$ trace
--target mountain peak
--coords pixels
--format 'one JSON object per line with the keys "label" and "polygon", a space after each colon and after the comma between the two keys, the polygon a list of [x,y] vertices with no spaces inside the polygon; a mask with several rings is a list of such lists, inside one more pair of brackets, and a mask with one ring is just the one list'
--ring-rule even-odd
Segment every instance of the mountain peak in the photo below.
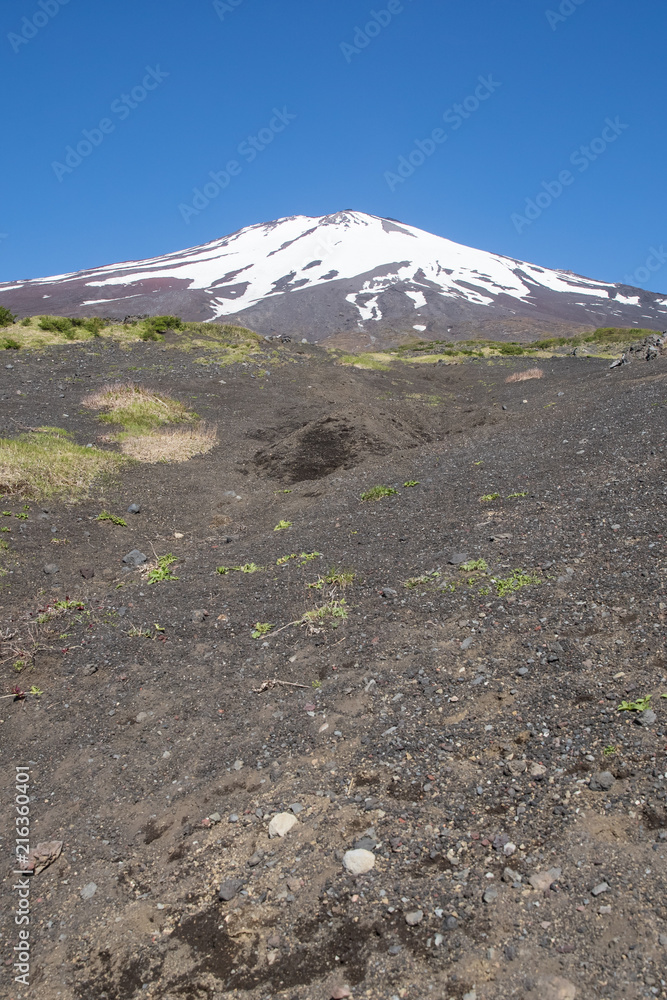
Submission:
{"label": "mountain peak", "polygon": [[41,314],[48,299],[48,311],[70,315],[97,315],[117,319],[128,315],[168,313],[195,320],[223,320],[246,324],[263,334],[288,333],[322,341],[341,335],[349,341],[387,343],[415,336],[426,339],[469,338],[520,339],[603,326],[639,326],[662,330],[667,326],[667,297],[590,279],[562,270],[558,271],[458,244],[399,221],[349,209],[320,217],[295,216],[255,225],[204,245],[142,261],[132,261],[74,273],[0,285],[0,304],[22,314]]}

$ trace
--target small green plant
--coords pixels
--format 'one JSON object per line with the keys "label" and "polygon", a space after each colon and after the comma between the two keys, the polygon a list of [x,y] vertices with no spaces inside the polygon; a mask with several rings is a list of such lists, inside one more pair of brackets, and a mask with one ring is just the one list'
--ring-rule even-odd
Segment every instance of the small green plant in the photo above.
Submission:
{"label": "small green plant", "polygon": [[22,512],[14,515],[16,519],[27,520],[28,518],[28,513],[24,512]]}
{"label": "small green plant", "polygon": [[398,491],[391,487],[378,485],[366,492],[361,494],[361,501],[377,501],[387,496],[396,495]]}
{"label": "small green plant", "polygon": [[32,685],[28,692],[31,696],[40,697],[44,692],[40,688],[35,685]]}
{"label": "small green plant", "polygon": [[13,338],[9,337],[4,337],[0,339],[0,348],[8,350],[18,350],[21,346],[19,342]]}
{"label": "small green plant", "polygon": [[404,488],[408,488],[415,487],[421,484],[417,481],[411,480],[413,481],[407,481],[403,483]]}
{"label": "small green plant", "polygon": [[651,695],[647,695],[638,698],[633,701],[623,700],[618,707],[618,711],[622,711],[643,712],[649,708],[652,696]]}
{"label": "small green plant", "polygon": [[440,572],[437,570],[433,570],[419,576],[410,578],[403,583],[405,588],[412,589],[421,585],[425,585],[433,582],[441,576]]}
{"label": "small green plant", "polygon": [[123,518],[115,516],[106,511],[102,511],[96,518],[97,521],[107,521],[119,526],[127,527],[127,522]]}
{"label": "small green plant", "polygon": [[616,754],[618,750],[618,747],[614,745],[607,745],[603,750],[603,756],[606,757],[612,756]]}
{"label": "small green plant", "polygon": [[29,317],[25,317],[21,320],[20,325],[24,327],[28,327],[31,326],[31,318]]}
{"label": "small green plant", "polygon": [[223,566],[218,567],[216,571],[221,575],[226,575],[232,572],[240,572],[246,574],[252,574],[263,571],[264,567],[259,566],[253,562],[247,563],[242,566],[233,566],[229,567]]}
{"label": "small green plant", "polygon": [[311,683],[313,689],[318,690],[322,688],[322,682],[319,680],[313,680]]}
{"label": "small green plant", "polygon": [[352,584],[355,578],[355,573],[348,570],[340,570],[332,568],[326,576],[320,576],[317,582],[308,584],[308,587],[314,589],[322,589],[325,584],[343,589]]}
{"label": "small green plant", "polygon": [[133,625],[127,632],[128,637],[139,637],[152,638],[151,632],[148,630],[144,630],[139,628]]}
{"label": "small green plant", "polygon": [[529,494],[526,492],[517,492],[508,495],[507,499],[520,498],[526,497]]}
{"label": "small green plant", "polygon": [[184,327],[184,323],[179,317],[168,315],[152,317],[144,321],[144,327],[145,331],[150,331],[155,333],[164,335],[167,331],[181,331]]}
{"label": "small green plant", "polygon": [[485,596],[490,595],[491,591],[489,587],[481,587],[477,593],[481,596]]}
{"label": "small green plant", "polygon": [[322,556],[322,553],[318,552],[314,552],[310,553],[302,552],[299,557],[301,560],[301,565],[305,565],[318,557]]}
{"label": "small green plant", "polygon": [[26,665],[26,661],[22,659],[18,659],[13,663],[13,668],[15,672],[20,673],[24,669]]}
{"label": "small green plant", "polygon": [[515,592],[528,585],[540,585],[542,582],[541,578],[534,575],[530,575],[519,569],[515,569],[510,576],[504,579],[494,578],[492,581],[496,586],[498,596],[502,598],[507,596]]}
{"label": "small green plant", "polygon": [[480,497],[480,502],[490,502],[499,498],[500,494],[498,492],[489,494]]}
{"label": "small green plant", "polygon": [[17,318],[10,310],[3,306],[0,306],[0,327],[3,327],[15,324]]}
{"label": "small green plant", "polygon": [[252,632],[252,638],[257,639],[261,638],[270,633],[274,629],[275,625],[271,623],[263,623],[257,622],[254,627],[254,629]]}
{"label": "small green plant", "polygon": [[489,571],[486,561],[482,558],[475,560],[471,560],[459,566],[459,570],[465,572],[472,572],[476,571],[485,572]]}
{"label": "small green plant", "polygon": [[275,526],[274,531],[278,531],[287,529],[292,526],[292,522],[286,520],[282,520]]}
{"label": "small green plant", "polygon": [[[292,559],[296,558],[296,553],[291,554],[283,556],[278,558],[276,562],[276,566],[281,566],[285,565]],[[220,570],[217,571],[220,572]]]}
{"label": "small green plant", "polygon": [[156,566],[148,571],[147,578],[147,583],[151,585],[157,582],[179,580],[171,571],[171,566],[178,562],[178,558],[171,553],[158,558]]}
{"label": "small green plant", "polygon": [[329,618],[334,619],[334,627],[338,622],[335,620],[348,619],[348,614],[347,605],[345,599],[333,600],[326,604],[305,613],[301,620],[301,624],[313,624],[317,622],[324,622]]}
{"label": "small green plant", "polygon": [[0,530],[0,532],[8,533],[11,532],[11,528],[7,527],[1,527]]}

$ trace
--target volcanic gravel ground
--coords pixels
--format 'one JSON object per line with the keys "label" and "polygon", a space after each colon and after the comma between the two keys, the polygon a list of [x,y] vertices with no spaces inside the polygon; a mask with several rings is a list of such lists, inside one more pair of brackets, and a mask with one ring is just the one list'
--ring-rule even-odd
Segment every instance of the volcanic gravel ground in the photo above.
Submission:
{"label": "volcanic gravel ground", "polygon": [[[609,361],[573,358],[545,361],[540,380],[506,384],[506,376],[529,367],[524,359],[366,371],[337,366],[316,348],[287,345],[269,366],[207,367],[152,343],[130,350],[72,345],[30,356],[7,351],[0,375],[5,437],[39,424],[67,427],[81,444],[95,443],[103,428],[80,403],[87,392],[123,378],[172,394],[219,428],[220,444],[210,453],[182,465],[133,466],[77,504],[31,503],[27,519],[7,516],[0,599],[3,632],[2,694],[36,684],[43,696],[0,700],[3,821],[2,996],[70,1000],[220,1000],[329,997],[608,1000],[667,997],[667,719],[665,553],[667,359],[609,370]],[[63,854],[31,883],[31,991],[14,982],[14,767],[31,764],[31,842],[64,840]],[[153,583],[121,560],[136,547],[150,559],[173,552],[175,580]],[[354,848],[371,852],[375,865],[366,875],[349,875],[342,857]],[[334,567],[356,574],[350,586],[309,587]],[[304,613],[332,602],[348,616],[302,621]],[[269,822],[287,812],[297,821],[285,836],[268,837]],[[398,490],[378,502],[359,499],[376,484]],[[94,520],[103,508],[126,519],[128,527]],[[34,660],[16,673],[17,649],[34,651]],[[3,499],[9,515],[23,512],[23,498]],[[259,572],[216,572],[252,562]],[[84,606],[53,611],[65,597]],[[640,711],[618,709],[650,695]],[[254,639],[256,622],[274,627]]]}

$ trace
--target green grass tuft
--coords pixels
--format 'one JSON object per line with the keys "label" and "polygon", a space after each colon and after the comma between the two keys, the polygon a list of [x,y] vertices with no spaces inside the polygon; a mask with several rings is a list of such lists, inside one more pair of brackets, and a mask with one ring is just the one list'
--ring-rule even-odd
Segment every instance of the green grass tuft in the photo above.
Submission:
{"label": "green grass tuft", "polygon": [[391,487],[378,485],[361,495],[361,501],[376,501],[388,496],[397,495],[397,490]]}

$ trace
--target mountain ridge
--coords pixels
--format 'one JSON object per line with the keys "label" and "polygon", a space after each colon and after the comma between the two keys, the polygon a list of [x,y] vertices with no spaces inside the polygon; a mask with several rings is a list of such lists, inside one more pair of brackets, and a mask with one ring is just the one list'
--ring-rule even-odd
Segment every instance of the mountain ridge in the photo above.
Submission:
{"label": "mountain ridge", "polygon": [[119,319],[129,315],[174,313],[192,321],[224,320],[248,326],[265,335],[299,335],[313,341],[383,346],[404,338],[453,339],[483,333],[495,339],[528,339],[546,332],[571,333],[603,326],[632,326],[660,330],[667,328],[667,295],[585,277],[570,271],[545,268],[513,258],[467,247],[396,220],[348,210],[321,217],[293,216],[249,226],[209,243],[143,260],[131,260],[75,272],[0,284],[0,304],[24,315],[46,312],[71,315],[91,315]]}

